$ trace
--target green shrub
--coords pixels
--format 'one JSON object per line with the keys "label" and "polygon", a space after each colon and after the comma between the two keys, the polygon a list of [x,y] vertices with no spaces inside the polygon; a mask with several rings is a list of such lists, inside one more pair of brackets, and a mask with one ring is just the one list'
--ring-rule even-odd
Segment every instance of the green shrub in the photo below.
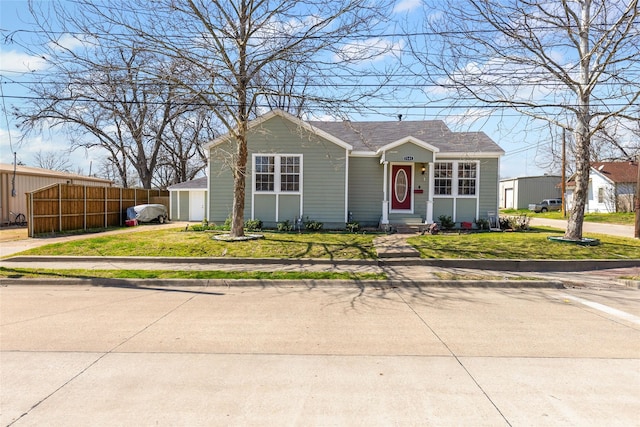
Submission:
{"label": "green shrub", "polygon": [[227,217],[221,229],[227,231],[231,230],[232,221],[232,217],[230,216],[228,217]]}
{"label": "green shrub", "polygon": [[490,226],[490,223],[488,219],[486,218],[479,218],[481,219],[476,219],[475,222],[476,225],[479,230],[489,230]]}
{"label": "green shrub", "polygon": [[355,233],[359,230],[360,226],[358,222],[356,221],[352,221],[346,224],[346,229],[348,232]]}
{"label": "green shrub", "polygon": [[252,219],[254,220],[247,220],[244,225],[244,228],[248,231],[261,231],[262,229],[263,224],[261,220],[257,219]]}
{"label": "green shrub", "polygon": [[287,221],[277,223],[277,230],[286,232],[291,231],[293,230],[293,226],[289,220],[285,220]]}
{"label": "green shrub", "polygon": [[438,217],[441,227],[447,230],[451,229],[455,226],[455,222],[453,221],[451,216],[443,215],[442,215]]}
{"label": "green shrub", "polygon": [[309,220],[307,216],[307,221],[304,221],[304,226],[306,230],[313,231],[320,231],[323,227],[323,223],[318,221],[313,220]]}
{"label": "green shrub", "polygon": [[520,231],[528,230],[530,221],[531,218],[526,215],[521,215],[519,216],[506,216],[500,217],[499,221],[501,229],[507,230]]}

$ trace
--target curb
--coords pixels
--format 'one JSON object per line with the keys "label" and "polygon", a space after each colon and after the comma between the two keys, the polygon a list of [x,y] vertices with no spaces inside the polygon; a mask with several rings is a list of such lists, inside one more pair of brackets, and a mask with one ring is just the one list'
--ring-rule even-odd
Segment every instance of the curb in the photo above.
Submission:
{"label": "curb", "polygon": [[366,280],[362,281],[352,280],[289,280],[247,279],[123,279],[101,278],[9,278],[0,280],[0,286],[80,286],[117,287],[152,290],[173,287],[187,287],[224,288],[248,286],[259,287],[288,287],[299,286],[307,288],[345,286],[359,288],[390,289],[403,287],[407,288],[416,287],[495,288],[501,288],[564,289],[565,287],[561,281],[553,280],[484,280],[477,281],[471,280],[420,280],[416,281],[400,280]]}
{"label": "curb", "polygon": [[161,264],[165,263],[184,264],[204,264],[253,265],[257,264],[268,265],[336,265],[375,266],[425,266],[447,268],[458,268],[518,272],[569,272],[621,268],[640,268],[640,259],[610,260],[589,259],[581,260],[544,260],[510,259],[425,259],[412,257],[396,258],[383,258],[375,260],[365,259],[329,259],[307,258],[300,259],[280,258],[238,258],[216,257],[105,257],[93,256],[88,257],[70,256],[15,256],[6,258],[0,260],[0,264],[4,262],[37,262],[41,263],[56,262],[71,262],[75,263],[92,262],[125,262],[136,263],[145,262]]}

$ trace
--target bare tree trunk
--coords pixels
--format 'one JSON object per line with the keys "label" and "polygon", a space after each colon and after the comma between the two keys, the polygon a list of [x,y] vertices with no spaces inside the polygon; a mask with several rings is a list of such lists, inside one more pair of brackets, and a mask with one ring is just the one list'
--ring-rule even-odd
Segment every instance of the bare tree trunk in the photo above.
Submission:
{"label": "bare tree trunk", "polygon": [[577,122],[575,128],[576,154],[576,187],[573,197],[574,203],[569,218],[565,235],[565,239],[578,240],[582,239],[582,230],[586,203],[588,194],[590,163],[590,148],[591,128],[590,103],[591,93],[590,82],[591,62],[589,40],[590,16],[591,0],[583,0],[579,33],[580,71],[578,91],[579,99],[579,104],[576,109],[576,116]]}

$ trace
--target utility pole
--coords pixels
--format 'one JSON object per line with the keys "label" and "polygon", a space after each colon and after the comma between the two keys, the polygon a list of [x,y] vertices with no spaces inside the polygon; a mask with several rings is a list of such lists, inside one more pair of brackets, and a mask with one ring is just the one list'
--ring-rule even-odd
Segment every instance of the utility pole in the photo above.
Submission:
{"label": "utility pole", "polygon": [[637,174],[637,179],[635,195],[635,230],[634,234],[635,238],[640,238],[640,152],[637,156],[636,163],[638,171]]}
{"label": "utility pole", "polygon": [[565,197],[566,191],[566,131],[563,127],[562,132],[562,160],[561,183],[561,192],[562,210],[562,214],[563,218],[566,218],[566,201]]}

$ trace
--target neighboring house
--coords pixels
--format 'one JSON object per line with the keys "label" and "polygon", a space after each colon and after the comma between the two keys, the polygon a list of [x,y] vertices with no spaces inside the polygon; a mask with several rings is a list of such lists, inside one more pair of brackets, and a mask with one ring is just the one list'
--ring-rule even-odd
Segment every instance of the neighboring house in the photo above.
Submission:
{"label": "neighboring house", "polygon": [[528,209],[528,204],[538,203],[544,199],[557,198],[561,198],[561,191],[560,186],[562,178],[556,175],[546,175],[542,176],[535,176],[501,179],[499,183],[499,195],[500,199],[499,206],[503,209]]}
{"label": "neighboring house", "polygon": [[110,187],[114,184],[110,180],[39,168],[16,165],[14,171],[14,165],[10,164],[0,163],[0,203],[1,223],[6,224],[13,219],[10,213],[21,213],[26,215],[27,211],[27,203],[25,194],[53,184],[69,184],[91,186]]}
{"label": "neighboring house", "polygon": [[168,188],[170,195],[170,219],[180,221],[201,221],[207,219],[207,189],[208,177],[204,177],[173,185]]}
{"label": "neighboring house", "polygon": [[[634,197],[637,185],[638,165],[636,162],[625,161],[627,162],[592,162],[590,170],[587,204],[586,203],[585,212],[603,212],[607,213],[620,212],[631,212],[634,208]],[[570,208],[573,197],[573,192],[575,188],[575,176],[572,176],[567,183],[567,200]]]}
{"label": "neighboring house", "polygon": [[[323,222],[326,229],[343,229],[350,218],[364,226],[375,226],[432,223],[441,215],[447,215],[457,222],[486,218],[498,209],[499,159],[505,152],[483,132],[453,133],[442,121],[306,122],[276,109],[252,121],[249,126],[245,202],[245,219],[260,219],[267,228],[285,221],[293,222],[300,218]],[[206,145],[209,155],[208,209],[211,221],[221,223],[232,214],[233,174],[230,166],[236,151],[235,144],[229,135],[224,135]]]}

